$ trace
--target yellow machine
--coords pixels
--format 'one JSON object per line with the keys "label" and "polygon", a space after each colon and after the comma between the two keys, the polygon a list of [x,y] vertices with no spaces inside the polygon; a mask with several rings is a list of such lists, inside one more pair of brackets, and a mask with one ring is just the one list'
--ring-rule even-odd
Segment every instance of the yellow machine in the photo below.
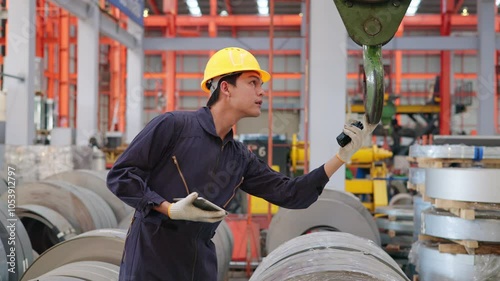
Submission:
{"label": "yellow machine", "polygon": [[351,163],[346,166],[349,168],[356,168],[358,172],[365,170],[370,172],[365,174],[370,177],[366,178],[346,179],[346,191],[350,192],[362,198],[363,204],[366,207],[371,211],[374,212],[375,208],[388,205],[387,183],[386,179],[388,172],[386,165],[382,160],[392,157],[392,152],[374,146],[361,148],[351,157]]}

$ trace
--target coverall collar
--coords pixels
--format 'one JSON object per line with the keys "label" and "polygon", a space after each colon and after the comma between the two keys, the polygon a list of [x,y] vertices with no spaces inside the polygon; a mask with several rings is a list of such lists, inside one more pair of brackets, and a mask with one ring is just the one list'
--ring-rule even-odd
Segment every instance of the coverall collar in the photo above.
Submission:
{"label": "coverall collar", "polygon": [[[218,134],[217,134],[213,117],[209,108],[207,107],[202,107],[197,111],[196,115],[199,122],[203,129],[208,133],[218,138],[219,138]],[[223,141],[225,143],[233,140],[233,130],[231,129],[227,135],[225,137]]]}

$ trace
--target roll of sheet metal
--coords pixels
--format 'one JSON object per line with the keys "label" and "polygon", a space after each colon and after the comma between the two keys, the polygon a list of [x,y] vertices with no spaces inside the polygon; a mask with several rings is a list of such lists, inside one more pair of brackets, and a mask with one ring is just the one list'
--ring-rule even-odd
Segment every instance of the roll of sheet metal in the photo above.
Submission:
{"label": "roll of sheet metal", "polygon": [[124,218],[119,222],[118,227],[119,229],[123,229],[127,230],[129,228],[132,221],[132,219],[134,216],[135,211],[132,211]]}
{"label": "roll of sheet metal", "polygon": [[376,244],[369,240],[348,233],[332,232],[317,232],[294,238],[279,246],[266,257],[257,268],[249,281],[285,280],[290,281],[342,280],[349,281],[359,280],[378,281],[390,281],[409,280],[401,270],[396,262]]}
{"label": "roll of sheet metal", "polygon": [[499,268],[500,262],[500,256],[496,255],[472,255],[456,254],[440,253],[437,247],[434,247],[423,244],[418,244],[418,264],[419,280],[424,281],[461,281],[482,280],[487,281],[500,280],[500,272]]}
{"label": "roll of sheet metal", "polygon": [[[9,206],[5,202],[0,200],[0,237],[3,249],[6,253],[0,260],[0,261],[5,258],[7,261],[7,269],[14,269],[10,273],[7,271],[0,271],[0,276],[7,275],[11,279],[1,279],[4,280],[18,280],[26,270],[33,262],[33,254],[30,239],[20,219],[13,213],[15,209],[9,209]],[[0,262],[0,267],[4,267],[4,264]],[[15,253],[10,251],[15,248]]]}
{"label": "roll of sheet metal", "polygon": [[407,193],[398,193],[391,198],[389,202],[389,206],[399,206],[412,205],[413,201],[412,195]]}
{"label": "roll of sheet metal", "polygon": [[7,181],[5,181],[1,175],[0,177],[0,196],[1,196],[8,191],[8,188]]}
{"label": "roll of sheet metal", "polygon": [[429,235],[448,239],[465,240],[472,240],[486,242],[500,242],[500,212],[494,211],[482,211],[476,210],[474,220],[469,220],[460,218],[449,212],[431,208],[422,212],[422,233]]}
{"label": "roll of sheet metal", "polygon": [[[405,220],[413,220],[414,213],[413,212],[413,206],[411,205],[395,205],[393,206],[382,206],[378,207],[375,209],[375,213],[385,215],[396,219]],[[406,194],[404,195],[408,195],[410,194]]]}
{"label": "roll of sheet metal", "polygon": [[107,202],[114,214],[118,222],[122,221],[133,209],[118,198],[107,188],[106,181],[107,171],[79,170],[73,170],[56,174],[45,179],[48,180],[58,180],[67,182],[90,190],[94,192]]}
{"label": "roll of sheet metal", "polygon": [[[7,256],[8,254],[6,251],[7,248],[4,246],[4,239],[2,238],[0,242],[0,280],[4,281],[8,281],[8,266],[7,262],[8,262]],[[3,233],[4,230],[0,230],[0,233],[4,234]],[[0,218],[2,219],[2,223],[4,222],[4,218]]]}
{"label": "roll of sheet metal", "polygon": [[398,233],[403,233],[412,234],[414,229],[414,226],[413,221],[392,221],[388,219],[382,218],[377,218],[376,222],[379,228],[385,230],[392,230]]}
{"label": "roll of sheet metal", "polygon": [[500,178],[500,169],[461,168],[428,168],[426,171],[426,196],[433,198],[460,201],[464,201],[488,203],[500,203]]}
{"label": "roll of sheet metal", "polygon": [[229,267],[232,257],[233,246],[234,242],[233,237],[231,230],[226,222],[222,221],[218,227],[214,236],[212,240],[215,245],[218,265],[218,281],[226,281],[229,271]]}
{"label": "roll of sheet metal", "polygon": [[37,253],[41,253],[58,243],[69,239],[76,236],[76,232],[72,225],[60,214],[46,207],[38,205],[22,205],[17,207],[16,213],[21,220],[27,231],[31,241],[32,247]]}
{"label": "roll of sheet metal", "polygon": [[105,201],[92,191],[90,190],[61,181],[43,181],[39,182],[32,182],[23,184],[17,187],[17,205],[40,205],[51,209],[57,212],[66,218],[74,228],[77,233],[103,228],[113,228],[117,227],[117,221],[111,209]]}
{"label": "roll of sheet metal", "polygon": [[378,245],[381,244],[379,231],[373,217],[357,198],[351,194],[342,191],[325,189],[319,199],[309,207],[307,209],[293,210],[282,208],[274,215],[270,224],[266,242],[267,252],[271,252],[283,243],[291,239],[312,231],[325,230],[345,232],[372,240]]}
{"label": "roll of sheet metal", "polygon": [[432,207],[431,203],[429,202],[425,202],[420,194],[419,195],[415,195],[413,199],[414,205],[413,203],[414,216],[414,220],[413,218],[414,223],[414,227],[413,240],[416,241],[418,240],[418,237],[421,232],[421,215],[422,211],[427,209],[428,208]]}
{"label": "roll of sheet metal", "polygon": [[118,280],[119,272],[119,266],[108,263],[92,261],[81,261],[64,265],[53,270],[41,276],[29,281],[45,281],[62,280],[66,280],[61,278],[72,278],[67,280],[79,280],[83,281],[87,280],[98,281],[103,281]]}
{"label": "roll of sheet metal", "polygon": [[414,145],[410,146],[409,155],[411,157],[431,158],[448,159],[479,159],[477,158],[486,159],[500,159],[500,147],[483,147],[460,145]]}
{"label": "roll of sheet metal", "polygon": [[76,262],[84,261],[101,262],[108,263],[116,266],[120,266],[122,256],[125,242],[126,231],[117,229],[100,229],[81,234],[73,238],[56,245],[45,252],[30,266],[21,279],[23,281],[34,279],[62,266]]}

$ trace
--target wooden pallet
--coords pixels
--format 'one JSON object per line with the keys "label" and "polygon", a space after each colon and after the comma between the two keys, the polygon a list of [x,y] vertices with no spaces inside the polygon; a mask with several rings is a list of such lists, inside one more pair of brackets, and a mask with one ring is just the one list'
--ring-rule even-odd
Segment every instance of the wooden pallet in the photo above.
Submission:
{"label": "wooden pallet", "polygon": [[423,196],[423,200],[432,204],[436,208],[446,210],[450,212],[463,219],[472,220],[476,218],[476,210],[500,211],[500,204],[492,203],[471,202],[463,201],[448,200],[444,199],[430,198],[424,195]]}
{"label": "wooden pallet", "polygon": [[438,244],[439,253],[458,254],[481,255],[495,254],[493,255],[500,255],[500,243],[495,243],[483,242],[471,240],[453,240],[430,236],[429,235],[419,234],[419,241],[425,241]]}

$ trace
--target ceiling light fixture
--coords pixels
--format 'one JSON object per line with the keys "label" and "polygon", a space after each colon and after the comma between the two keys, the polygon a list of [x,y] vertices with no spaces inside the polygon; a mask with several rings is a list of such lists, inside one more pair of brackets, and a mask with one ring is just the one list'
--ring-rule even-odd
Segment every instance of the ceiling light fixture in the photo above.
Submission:
{"label": "ceiling light fixture", "polygon": [[228,16],[228,12],[226,10],[222,10],[220,13],[220,16]]}
{"label": "ceiling light fixture", "polygon": [[409,7],[408,8],[406,14],[406,16],[414,16],[418,10],[421,0],[412,0]]}
{"label": "ceiling light fixture", "polygon": [[189,11],[192,16],[198,16],[196,17],[202,16],[201,10],[199,7],[198,1],[196,0],[185,0],[186,3],[188,7]]}
{"label": "ceiling light fixture", "polygon": [[269,11],[268,0],[257,0],[257,4],[258,10],[259,15],[268,15],[269,13]]}
{"label": "ceiling light fixture", "polygon": [[469,13],[467,7],[464,7],[461,13],[462,16],[469,16]]}

